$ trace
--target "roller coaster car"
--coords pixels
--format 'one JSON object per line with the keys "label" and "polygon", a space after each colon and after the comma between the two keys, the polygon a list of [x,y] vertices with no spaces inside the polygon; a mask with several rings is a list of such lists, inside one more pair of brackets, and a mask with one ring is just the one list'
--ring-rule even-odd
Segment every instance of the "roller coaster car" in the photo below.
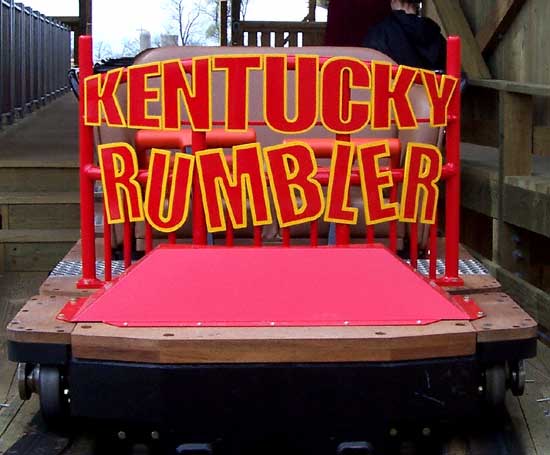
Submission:
{"label": "roller coaster car", "polygon": [[[81,146],[82,238],[8,326],[9,358],[18,363],[18,382],[22,400],[38,392],[43,416],[52,422],[71,416],[106,421],[120,440],[141,440],[145,434],[151,444],[176,448],[177,453],[206,453],[230,450],[245,441],[286,440],[340,453],[367,453],[399,434],[425,429],[435,423],[476,413],[480,406],[502,407],[507,389],[522,395],[525,382],[523,360],[536,355],[536,323],[507,295],[481,265],[458,246],[460,114],[460,96],[455,94],[449,106],[445,158],[440,178],[445,187],[445,204],[439,204],[445,219],[445,239],[439,238],[437,224],[389,222],[365,226],[365,178],[356,168],[349,169],[349,210],[360,209],[354,226],[317,219],[307,224],[281,227],[280,214],[272,213],[272,223],[238,229],[208,234],[204,215],[209,203],[194,180],[189,220],[168,235],[152,227],[151,219],[111,226],[105,222],[96,233],[93,216],[109,208],[95,205],[93,187],[104,171],[95,165],[93,144],[132,144],[139,167],[138,180],[152,172],[152,149],[166,149],[200,158],[199,150],[259,142],[264,148],[284,143],[289,137],[268,127],[264,121],[250,121],[251,129],[238,133],[225,131],[221,120],[211,132],[190,131],[187,118],[179,131],[152,131],[85,125],[81,117]],[[430,104],[423,86],[413,85],[408,94],[420,127],[413,129],[370,130],[335,136],[341,143],[367,144],[386,142],[388,152],[378,170],[391,173],[396,183],[403,179],[404,151],[419,143],[443,147],[442,129],[430,126]],[[331,184],[328,170],[335,135],[319,124],[306,133],[291,137],[312,149],[318,167],[316,176],[324,195]],[[364,62],[391,62],[387,57],[368,48],[307,48],[261,49],[262,54],[317,55],[326,63],[332,55]],[[184,61],[200,56],[228,54],[227,48],[170,47],[151,50],[139,55],[133,65],[169,60]],[[260,71],[249,74],[250,119],[263,119],[263,84]],[[224,71],[212,75],[213,119],[223,119],[225,94]],[[92,74],[90,37],[82,37],[80,55],[81,83]],[[449,38],[449,74],[460,75],[459,39]],[[396,185],[380,190],[378,200],[386,205],[398,202]],[[146,104],[150,118],[163,112],[161,102],[153,96]],[[116,93],[121,104],[127,103],[126,81],[121,80]],[[231,47],[231,54],[255,55],[258,49]],[[298,192],[293,205],[304,208],[305,193]],[[288,98],[293,99],[296,89],[289,74]],[[143,251],[144,258],[132,264],[132,251]],[[122,249],[122,260],[112,260],[112,248]],[[276,193],[271,193],[268,206],[279,207]],[[160,84],[153,76],[147,82],[150,91]],[[222,214],[234,209],[224,199]],[[244,205],[250,219],[251,205]]]}

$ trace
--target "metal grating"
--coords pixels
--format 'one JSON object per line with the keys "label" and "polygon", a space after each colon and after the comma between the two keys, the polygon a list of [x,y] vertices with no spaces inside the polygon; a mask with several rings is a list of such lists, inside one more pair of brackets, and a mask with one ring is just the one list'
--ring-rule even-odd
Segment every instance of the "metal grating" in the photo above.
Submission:
{"label": "metal grating", "polygon": [[[50,276],[56,277],[71,276],[82,276],[82,265],[81,261],[61,261],[56,266],[51,273]],[[123,261],[116,260],[112,262],[112,276],[118,276],[124,272],[124,265]],[[104,276],[105,265],[105,261],[96,261],[96,274],[99,276]]]}
{"label": "metal grating", "polygon": [[[55,277],[70,276],[80,276],[82,273],[82,263],[79,261],[60,261],[53,270],[50,275]],[[459,273],[462,275],[488,275],[489,273],[482,263],[474,259],[461,260],[459,262]],[[116,260],[112,262],[112,272],[113,276],[118,276],[124,272],[124,265],[123,261]],[[429,274],[429,259],[420,259],[418,262],[418,272],[426,276]],[[443,275],[445,271],[445,265],[444,260],[438,258],[436,266],[437,275]],[[96,261],[96,272],[99,277],[104,275],[105,261]]]}

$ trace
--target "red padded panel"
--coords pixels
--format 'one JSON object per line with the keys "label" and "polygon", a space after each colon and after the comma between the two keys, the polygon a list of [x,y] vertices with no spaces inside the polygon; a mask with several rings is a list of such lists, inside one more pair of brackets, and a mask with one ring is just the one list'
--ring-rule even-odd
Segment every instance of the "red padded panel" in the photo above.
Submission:
{"label": "red padded panel", "polygon": [[135,265],[116,281],[88,299],[71,320],[75,322],[101,322],[124,326],[308,326],[365,325],[409,325],[425,324],[441,320],[468,320],[469,316],[442,291],[432,285],[389,251],[377,245],[307,248],[298,247],[284,248],[277,247],[257,248],[194,247],[178,245],[162,245]]}

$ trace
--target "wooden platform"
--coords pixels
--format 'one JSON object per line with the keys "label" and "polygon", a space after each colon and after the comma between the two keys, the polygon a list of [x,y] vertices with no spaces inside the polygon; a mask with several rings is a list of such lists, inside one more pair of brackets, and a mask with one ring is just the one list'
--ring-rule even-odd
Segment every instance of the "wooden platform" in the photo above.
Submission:
{"label": "wooden platform", "polygon": [[[16,365],[6,359],[5,326],[26,302],[39,302],[30,299],[46,276],[42,273],[11,273],[0,277],[0,404],[5,405],[0,408],[0,452],[16,455],[35,455],[38,447],[42,455],[92,455],[99,435],[79,425],[61,434],[48,431],[38,412],[38,396],[34,395],[31,400],[24,402],[19,399],[17,391],[17,382],[14,378]],[[443,438],[441,450],[436,455],[536,455],[550,453],[550,431],[545,413],[549,407],[547,403],[536,401],[550,396],[550,349],[539,342],[537,359],[527,360],[527,382],[525,396],[515,397],[508,393],[506,403],[507,410],[497,419],[464,422],[448,429],[448,435]],[[414,442],[410,442],[400,453],[410,455],[414,449]],[[68,336],[55,332],[57,336]]]}
{"label": "wooden platform", "polygon": [[[41,287],[41,294],[31,298],[8,326],[7,335],[9,340],[21,342],[71,344],[73,354],[76,358],[128,361],[143,361],[159,363],[233,363],[260,362],[322,362],[328,359],[335,361],[385,361],[460,356],[474,354],[478,343],[536,338],[537,323],[505,294],[499,291],[499,283],[488,275],[465,275],[465,286],[451,292],[468,293],[485,313],[485,317],[473,322],[455,321],[444,321],[423,326],[353,327],[183,328],[144,328],[116,327],[104,324],[72,324],[56,320],[55,316],[70,299],[91,293],[75,289],[78,277],[48,278]],[[66,255],[66,261],[79,258],[79,243]]]}

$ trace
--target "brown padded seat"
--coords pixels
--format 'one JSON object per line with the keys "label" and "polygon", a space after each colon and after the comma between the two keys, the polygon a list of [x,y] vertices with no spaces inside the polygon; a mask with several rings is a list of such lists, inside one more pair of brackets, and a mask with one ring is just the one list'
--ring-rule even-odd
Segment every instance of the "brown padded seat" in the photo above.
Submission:
{"label": "brown padded seat", "polygon": [[[335,56],[349,56],[364,60],[376,60],[394,63],[389,57],[377,51],[366,48],[344,47],[313,47],[263,48],[241,47],[166,47],[147,50],[137,56],[134,65],[173,59],[189,59],[193,57],[220,54],[278,54],[285,53],[289,55],[300,54],[317,55],[326,57]],[[368,128],[351,136],[353,141],[353,137],[399,138],[404,151],[409,141],[438,144],[439,128],[433,128],[426,124],[420,124],[417,130],[398,130],[394,127],[387,131],[373,131]],[[249,119],[260,121],[263,117],[262,97],[263,85],[261,72],[254,71],[250,73]],[[135,130],[129,129],[113,128],[103,125],[98,128],[96,138],[98,142],[103,143],[123,141],[134,144]],[[215,72],[212,78],[214,90],[213,119],[224,119],[224,72]],[[417,85],[412,87],[410,94],[411,103],[417,117],[429,117],[430,106],[423,87]],[[255,127],[258,142],[265,146],[282,143],[287,137],[264,126]],[[321,126],[317,126],[305,134],[290,136],[298,141],[301,137],[314,138],[334,137],[333,133],[328,132]],[[421,249],[427,241],[427,226],[419,224],[419,240]],[[353,236],[365,238],[365,226],[359,224],[352,231]],[[122,83],[117,94],[123,106],[126,101],[126,87]],[[376,236],[387,236],[387,224],[376,226]],[[294,96],[293,73],[289,74],[288,93],[290,99]],[[160,103],[149,102],[150,113],[156,114],[160,113]],[[353,93],[354,99],[368,99],[370,94],[366,91]],[[136,238],[143,238],[144,232],[143,225],[137,224],[136,231]],[[307,224],[303,229],[295,228],[293,234],[299,236],[307,233]],[[242,234],[246,236],[252,235],[250,229],[235,231],[236,237]],[[353,205],[361,208],[362,200],[353,196]],[[159,79],[149,79],[150,86],[160,86]],[[182,228],[184,234],[190,235],[189,225]],[[321,233],[326,235],[328,227],[320,226]],[[404,236],[404,229],[400,223],[399,237]],[[274,229],[263,229],[268,233],[278,232]],[[120,233],[112,237],[120,239]],[[120,227],[116,227],[114,231],[120,231]]]}

